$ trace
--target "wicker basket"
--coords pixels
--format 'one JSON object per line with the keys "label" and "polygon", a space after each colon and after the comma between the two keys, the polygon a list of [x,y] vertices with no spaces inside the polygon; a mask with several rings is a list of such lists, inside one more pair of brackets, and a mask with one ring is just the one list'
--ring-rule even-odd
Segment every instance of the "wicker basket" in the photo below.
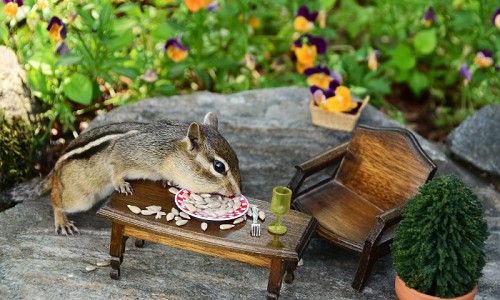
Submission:
{"label": "wicker basket", "polygon": [[311,99],[310,106],[311,115],[313,124],[319,126],[342,131],[352,131],[355,127],[363,109],[368,102],[370,97],[368,96],[362,101],[361,105],[355,114],[330,112],[323,109],[314,104],[314,100]]}

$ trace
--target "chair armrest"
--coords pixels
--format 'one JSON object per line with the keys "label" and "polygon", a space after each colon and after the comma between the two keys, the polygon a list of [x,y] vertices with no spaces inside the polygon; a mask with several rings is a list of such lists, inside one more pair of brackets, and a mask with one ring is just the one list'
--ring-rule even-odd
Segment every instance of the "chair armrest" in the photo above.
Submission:
{"label": "chair armrest", "polygon": [[293,194],[294,199],[298,191],[306,178],[322,170],[336,162],[340,161],[345,153],[349,144],[348,142],[328,150],[309,160],[299,165],[295,166],[297,170],[294,176],[290,182],[287,186],[291,189]]}
{"label": "chair armrest", "polygon": [[378,242],[381,237],[383,232],[388,228],[400,222],[402,218],[402,211],[405,206],[401,205],[388,210],[381,214],[376,217],[376,222],[372,229],[369,233],[366,241],[372,245]]}

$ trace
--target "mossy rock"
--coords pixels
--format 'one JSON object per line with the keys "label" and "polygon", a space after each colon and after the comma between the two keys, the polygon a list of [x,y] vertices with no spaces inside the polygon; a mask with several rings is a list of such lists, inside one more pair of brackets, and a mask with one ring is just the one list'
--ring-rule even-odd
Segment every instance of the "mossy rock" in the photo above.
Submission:
{"label": "mossy rock", "polygon": [[0,190],[8,188],[19,182],[23,181],[35,174],[32,160],[33,152],[33,129],[22,118],[10,118],[6,117],[4,112],[0,109]]}

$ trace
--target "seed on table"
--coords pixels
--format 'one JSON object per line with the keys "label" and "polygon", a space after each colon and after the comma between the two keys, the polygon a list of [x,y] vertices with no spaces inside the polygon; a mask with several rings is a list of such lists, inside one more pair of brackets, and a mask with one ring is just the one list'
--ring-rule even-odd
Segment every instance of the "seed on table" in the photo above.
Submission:
{"label": "seed on table", "polygon": [[167,214],[166,217],[167,221],[170,221],[174,219],[175,215],[171,212]]}
{"label": "seed on table", "polygon": [[188,214],[184,212],[180,212],[179,215],[181,217],[187,219],[191,219],[191,218]]}
{"label": "seed on table", "polygon": [[90,265],[86,266],[85,270],[88,272],[94,271],[98,268],[97,267],[93,265]]}
{"label": "seed on table", "polygon": [[147,206],[146,209],[149,210],[156,212],[160,211],[161,210],[161,206],[153,205],[149,206]]}
{"label": "seed on table", "polygon": [[233,224],[237,224],[243,222],[244,220],[244,218],[242,217],[240,217],[236,219],[233,221]]}
{"label": "seed on table", "polygon": [[181,220],[183,219],[179,216],[175,216],[174,219],[176,221]]}
{"label": "seed on table", "polygon": [[206,231],[208,227],[208,224],[206,222],[202,222],[204,223],[201,223],[201,227],[203,231]]}
{"label": "seed on table", "polygon": [[137,214],[141,213],[142,210],[138,207],[133,205],[127,205],[127,206],[133,213]]}
{"label": "seed on table", "polygon": [[266,216],[265,217],[265,212],[261,210],[260,212],[259,210],[259,218],[263,221],[264,221]]}
{"label": "seed on table", "polygon": [[236,225],[230,224],[222,224],[219,226],[221,230],[224,230],[229,229],[234,227]]}
{"label": "seed on table", "polygon": [[180,219],[181,220],[177,220],[176,223],[177,226],[182,226],[188,223],[188,220]]}
{"label": "seed on table", "polygon": [[155,211],[149,210],[142,210],[141,213],[143,215],[152,215],[156,213]]}
{"label": "seed on table", "polygon": [[175,215],[179,215],[179,212],[176,208],[172,207],[171,212]]}
{"label": "seed on table", "polygon": [[162,219],[160,218],[164,215],[166,215],[166,213],[162,211],[160,211],[156,212],[155,220],[156,219]]}
{"label": "seed on table", "polygon": [[180,191],[178,189],[174,187],[170,187],[169,190],[170,193],[174,194],[174,195],[178,193]]}

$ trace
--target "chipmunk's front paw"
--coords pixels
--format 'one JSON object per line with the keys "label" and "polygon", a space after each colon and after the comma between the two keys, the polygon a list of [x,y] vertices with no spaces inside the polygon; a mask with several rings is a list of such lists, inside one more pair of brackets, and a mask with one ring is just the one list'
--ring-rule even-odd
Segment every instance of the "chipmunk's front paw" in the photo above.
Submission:
{"label": "chipmunk's front paw", "polygon": [[57,224],[55,226],[55,234],[57,235],[62,234],[67,236],[70,235],[80,234],[80,233],[76,226],[75,226],[73,221],[67,221],[67,223]]}
{"label": "chipmunk's front paw", "polygon": [[123,182],[116,186],[115,185],[115,190],[116,190],[121,193],[125,193],[127,196],[128,194],[132,195],[132,188],[130,184],[130,183],[123,181]]}

